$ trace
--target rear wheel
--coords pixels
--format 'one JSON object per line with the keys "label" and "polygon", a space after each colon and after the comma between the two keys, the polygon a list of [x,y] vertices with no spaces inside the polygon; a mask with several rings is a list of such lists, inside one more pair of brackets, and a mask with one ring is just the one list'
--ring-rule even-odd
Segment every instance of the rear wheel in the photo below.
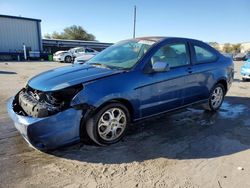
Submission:
{"label": "rear wheel", "polygon": [[66,56],[64,60],[65,63],[71,63],[72,59],[71,56]]}
{"label": "rear wheel", "polygon": [[217,111],[219,109],[223,102],[225,94],[225,89],[223,85],[221,84],[216,84],[213,88],[210,94],[209,101],[208,99],[208,103],[205,107],[207,110],[212,111]]}
{"label": "rear wheel", "polygon": [[86,128],[88,136],[97,144],[100,145],[109,145],[118,142],[125,134],[127,129],[130,122],[130,117],[128,109],[122,104],[118,103],[111,103],[100,110],[94,115],[90,118],[88,120],[86,124]]}

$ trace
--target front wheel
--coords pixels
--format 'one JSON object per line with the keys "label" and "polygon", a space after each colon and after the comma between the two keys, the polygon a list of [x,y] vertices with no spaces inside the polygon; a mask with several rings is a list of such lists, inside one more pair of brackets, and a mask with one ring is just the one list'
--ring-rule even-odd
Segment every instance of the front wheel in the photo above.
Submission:
{"label": "front wheel", "polygon": [[101,145],[109,145],[118,142],[125,134],[127,129],[130,122],[130,117],[128,109],[122,104],[118,103],[111,103],[100,110],[87,121],[86,126],[86,130],[88,135],[96,144]]}
{"label": "front wheel", "polygon": [[66,56],[64,60],[65,63],[71,63],[72,59],[71,56]]}
{"label": "front wheel", "polygon": [[217,111],[219,109],[223,102],[225,94],[225,89],[223,85],[221,84],[216,84],[213,88],[210,94],[209,101],[208,99],[208,103],[205,107],[207,110],[212,111]]}

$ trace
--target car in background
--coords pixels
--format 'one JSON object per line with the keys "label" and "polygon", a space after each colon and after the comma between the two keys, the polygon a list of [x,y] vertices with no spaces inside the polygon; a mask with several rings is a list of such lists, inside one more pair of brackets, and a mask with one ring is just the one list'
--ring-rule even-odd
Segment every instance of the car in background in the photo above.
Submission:
{"label": "car in background", "polygon": [[108,145],[118,142],[125,134],[131,123],[181,108],[196,104],[203,104],[204,108],[213,112],[218,110],[222,104],[224,97],[232,84],[234,73],[234,66],[231,58],[225,56],[202,41],[192,39],[169,37],[144,37],[122,41],[107,48],[82,65],[75,64],[62,67],[42,73],[30,79],[25,87],[18,92],[15,96],[8,101],[7,106],[8,112],[16,127],[24,138],[35,147],[42,150],[53,149],[66,144],[77,142],[87,137],[99,145]]}
{"label": "car in background", "polygon": [[53,56],[53,60],[56,61],[60,62],[71,63],[76,57],[83,56],[93,56],[97,54],[99,52],[95,50],[90,48],[80,47],[75,47],[77,48],[73,48],[67,51],[60,51],[56,52]]}
{"label": "car in background", "polygon": [[250,59],[250,52],[245,52],[247,53],[240,53],[236,54],[233,58],[234,61],[247,61],[245,60]]}
{"label": "car in background", "polygon": [[248,59],[241,68],[241,70],[242,80],[245,81],[250,79],[250,59]]}
{"label": "car in background", "polygon": [[234,54],[230,53],[222,53],[223,55],[232,59],[233,61]]}
{"label": "car in background", "polygon": [[59,62],[70,61],[67,59],[66,61],[65,56],[66,53],[67,55],[67,51],[57,51],[57,52],[53,54],[53,61]]}
{"label": "car in background", "polygon": [[247,52],[245,58],[247,60],[249,60],[250,58],[250,52]]}
{"label": "car in background", "polygon": [[74,64],[82,64],[86,62],[96,55],[96,53],[92,53],[94,54],[87,54],[81,55],[75,58],[74,60]]}

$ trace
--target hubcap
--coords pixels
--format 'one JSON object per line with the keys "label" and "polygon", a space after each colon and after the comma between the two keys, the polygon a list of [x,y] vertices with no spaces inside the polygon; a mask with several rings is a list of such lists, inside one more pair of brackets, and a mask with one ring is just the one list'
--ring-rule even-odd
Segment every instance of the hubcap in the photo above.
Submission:
{"label": "hubcap", "polygon": [[223,98],[223,91],[221,87],[216,87],[213,92],[211,98],[211,105],[214,107],[212,108],[217,108],[221,105]]}
{"label": "hubcap", "polygon": [[71,60],[71,58],[70,57],[66,57],[66,62],[70,62]]}
{"label": "hubcap", "polygon": [[101,138],[107,141],[112,141],[116,139],[124,132],[126,125],[127,122],[125,113],[119,108],[111,108],[104,112],[98,122],[98,133]]}

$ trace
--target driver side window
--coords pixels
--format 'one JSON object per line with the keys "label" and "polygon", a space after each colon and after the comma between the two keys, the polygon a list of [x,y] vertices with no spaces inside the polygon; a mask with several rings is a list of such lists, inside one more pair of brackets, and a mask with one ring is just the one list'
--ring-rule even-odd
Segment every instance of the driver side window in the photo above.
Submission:
{"label": "driver side window", "polygon": [[170,68],[184,66],[184,65],[188,65],[189,63],[188,55],[186,49],[186,45],[182,43],[178,44],[169,44],[162,47],[152,56],[151,61],[152,65],[156,62],[163,62],[168,63]]}

